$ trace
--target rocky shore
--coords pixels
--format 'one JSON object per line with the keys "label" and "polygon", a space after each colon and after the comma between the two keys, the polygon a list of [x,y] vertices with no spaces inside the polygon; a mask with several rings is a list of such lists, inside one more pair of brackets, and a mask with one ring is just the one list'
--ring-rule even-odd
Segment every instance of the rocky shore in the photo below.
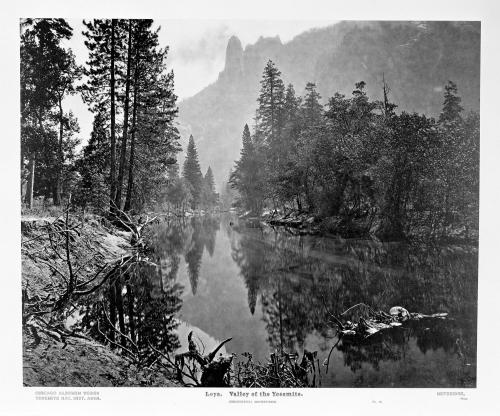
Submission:
{"label": "rocky shore", "polygon": [[285,214],[277,212],[267,212],[260,216],[255,216],[248,213],[241,214],[239,218],[245,220],[248,226],[255,227],[264,224],[274,227],[282,227],[292,235],[319,235],[327,237],[356,238],[371,239],[381,241],[419,240],[432,241],[438,241],[450,243],[459,243],[476,244],[479,238],[478,231],[464,226],[456,226],[450,225],[445,229],[438,232],[432,230],[429,226],[423,225],[415,226],[408,235],[396,235],[386,228],[381,220],[377,218],[359,218],[347,219],[340,216],[334,216],[321,218],[312,214],[290,211]]}

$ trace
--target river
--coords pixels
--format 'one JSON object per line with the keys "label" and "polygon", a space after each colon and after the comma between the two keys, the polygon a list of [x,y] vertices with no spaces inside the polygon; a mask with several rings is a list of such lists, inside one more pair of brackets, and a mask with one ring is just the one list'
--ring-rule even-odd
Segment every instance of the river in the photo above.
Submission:
{"label": "river", "polygon": [[[149,241],[160,267],[137,275],[123,291],[126,328],[132,322],[134,338],[161,339],[156,347],[185,352],[187,345],[187,332],[194,331],[197,342],[209,351],[221,340],[233,337],[222,352],[235,354],[238,360],[243,352],[250,352],[256,361],[266,362],[271,352],[282,347],[287,352],[317,351],[319,371],[315,384],[328,387],[474,387],[476,382],[477,256],[477,248],[468,246],[383,243],[365,240],[345,240],[314,236],[296,236],[284,230],[249,223],[228,214],[218,217],[202,217],[162,222],[149,232]],[[360,344],[342,340],[332,349],[338,338],[329,314],[339,314],[360,301],[385,312],[393,306],[402,306],[412,312],[431,313],[448,312],[448,319],[413,322],[370,338]]]}

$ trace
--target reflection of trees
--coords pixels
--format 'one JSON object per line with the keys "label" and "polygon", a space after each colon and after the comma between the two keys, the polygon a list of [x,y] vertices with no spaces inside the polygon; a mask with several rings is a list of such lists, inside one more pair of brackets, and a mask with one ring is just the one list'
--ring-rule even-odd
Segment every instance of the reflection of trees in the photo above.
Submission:
{"label": "reflection of trees", "polygon": [[133,301],[129,306],[133,308],[137,331],[137,343],[142,352],[149,353],[148,343],[150,343],[157,349],[163,351],[171,351],[179,347],[178,336],[172,332],[178,326],[178,322],[174,319],[182,304],[180,297],[182,289],[178,284],[173,284],[166,287],[161,287],[160,277],[154,266],[144,267],[144,271],[138,271],[134,279],[131,279],[130,284]]}
{"label": "reflection of trees", "polygon": [[101,290],[98,297],[88,297],[80,300],[78,307],[81,315],[81,325],[89,330],[91,336],[115,348],[131,349],[133,343],[138,346],[141,359],[152,357],[149,344],[162,351],[172,351],[179,347],[179,341],[174,331],[178,324],[175,317],[181,306],[182,287],[175,283],[182,256],[187,264],[193,294],[195,294],[204,247],[212,256],[215,248],[215,237],[219,227],[219,219],[206,217],[202,219],[198,218],[172,220],[158,224],[155,228],[150,230],[147,239],[152,251],[151,256],[158,266],[138,266],[126,275],[120,276]]}
{"label": "reflection of trees", "polygon": [[208,216],[204,216],[201,221],[202,223],[202,229],[203,243],[211,258],[214,254],[216,239],[216,235],[220,228],[220,221],[218,217]]}
{"label": "reflection of trees", "polygon": [[341,341],[337,348],[343,353],[344,360],[344,364],[350,368],[354,372],[361,369],[363,363],[368,363],[372,365],[375,370],[379,370],[380,361],[396,361],[400,359],[403,354],[404,344],[400,342],[389,342],[394,338],[399,341],[394,335],[401,335],[402,331],[391,330],[366,339],[362,341],[358,340],[354,342],[353,340],[345,339]]}
{"label": "reflection of trees", "polygon": [[[294,307],[304,301],[300,285],[295,285],[287,279],[287,272],[290,268],[289,262],[294,260],[287,256],[286,250],[271,250],[266,241],[270,236],[258,230],[253,230],[242,234],[239,240],[232,240],[232,259],[238,264],[248,290],[248,300],[250,311],[254,313],[257,297],[260,292],[266,326],[268,330],[268,339],[271,346],[277,348],[293,349],[294,344],[302,345],[307,334],[307,330],[310,326],[308,322],[307,310]],[[277,234],[273,234],[273,246],[278,246],[284,242],[279,240],[284,236]]]}
{"label": "reflection of trees", "polygon": [[183,218],[170,220],[159,224],[151,234],[148,241],[152,247],[158,262],[162,268],[161,272],[163,277],[169,280],[175,280],[180,266],[180,258],[183,256],[187,264],[192,293],[196,294],[200,268],[203,256],[204,247],[212,257],[215,249],[216,234],[220,227],[220,222],[219,217],[205,216],[203,217],[194,217],[190,219]]}
{"label": "reflection of trees", "polygon": [[191,237],[192,231],[189,223],[182,218],[161,223],[153,230],[148,237],[148,243],[153,249],[156,260],[161,267],[161,276],[168,281],[175,281],[180,264],[180,258],[187,249]]}
{"label": "reflection of trees", "polygon": [[255,240],[242,238],[239,240],[232,240],[232,258],[239,266],[241,275],[243,276],[248,292],[248,303],[251,314],[254,314],[258,294],[261,288],[266,283],[263,281],[267,276],[267,271],[269,267],[268,263],[272,261],[272,256],[267,252],[265,244],[256,243]]}
{"label": "reflection of trees", "polygon": [[191,238],[191,243],[189,249],[185,255],[185,260],[187,264],[188,268],[188,272],[192,293],[194,295],[196,294],[200,268],[203,254],[204,247],[202,237],[202,228],[201,223],[193,218],[192,223],[193,230]]}
{"label": "reflection of trees", "polygon": [[462,338],[468,335],[462,334],[462,330],[456,321],[448,321],[438,320],[430,322],[426,320],[422,321],[412,322],[411,329],[411,335],[415,337],[417,341],[417,345],[424,354],[428,351],[442,349],[447,352],[451,351],[455,352],[456,343],[457,339]]}
{"label": "reflection of trees", "polygon": [[[411,311],[425,313],[448,312],[460,325],[450,320],[418,323],[422,326],[411,326],[409,335],[416,338],[417,347],[424,353],[430,349],[442,348],[452,352],[459,338],[463,354],[473,354],[467,359],[475,361],[477,286],[477,255],[475,250],[463,248],[350,241],[293,236],[280,232],[248,230],[234,227],[231,236],[233,258],[238,265],[248,290],[249,306],[252,312],[260,295],[270,346],[292,350],[301,347],[308,334],[316,331],[324,337],[332,334],[328,311],[338,314],[357,303],[364,302],[378,309],[387,310],[394,305],[402,305]],[[391,338],[385,339],[383,346],[374,338],[367,345],[341,344],[347,365],[354,369],[363,362],[370,362],[376,369],[380,360],[397,359],[407,338],[397,339],[398,332],[391,331]]]}
{"label": "reflection of trees", "polygon": [[364,340],[343,339],[337,347],[343,353],[345,365],[349,367],[353,371],[360,370],[362,363],[370,363],[375,370],[379,369],[380,362],[385,361],[395,361],[404,356],[408,348],[408,341],[412,338],[416,339],[416,343],[420,351],[425,354],[429,349],[434,351],[441,349],[447,352],[456,352],[456,341],[461,335],[461,330],[457,325],[455,321],[437,320],[424,320],[420,321],[414,321],[406,323],[404,327],[381,332]]}
{"label": "reflection of trees", "polygon": [[205,217],[199,218],[193,217],[190,224],[192,229],[191,240],[189,247],[185,255],[185,260],[187,264],[190,283],[193,295],[197,294],[196,293],[202,259],[205,246],[211,257],[214,254],[216,234],[219,229],[219,220],[215,217]]}
{"label": "reflection of trees", "polygon": [[281,348],[287,351],[292,351],[303,346],[306,337],[312,330],[311,320],[308,311],[308,307],[297,307],[306,301],[297,285],[291,285],[279,274],[273,281],[269,288],[262,294],[262,304],[268,337],[270,345],[274,348]]}
{"label": "reflection of trees", "polygon": [[107,288],[102,290],[98,299],[89,297],[82,301],[80,311],[83,315],[82,320],[82,325],[87,328],[92,336],[104,343],[108,343],[113,348],[122,347],[130,350],[135,349],[131,341],[138,346],[139,358],[147,360],[154,355],[150,350],[149,344],[162,351],[173,351],[180,345],[177,336],[173,331],[178,325],[175,316],[181,306],[181,297],[182,287],[176,284],[163,285],[158,267],[152,266],[139,266],[128,275],[115,280]]}

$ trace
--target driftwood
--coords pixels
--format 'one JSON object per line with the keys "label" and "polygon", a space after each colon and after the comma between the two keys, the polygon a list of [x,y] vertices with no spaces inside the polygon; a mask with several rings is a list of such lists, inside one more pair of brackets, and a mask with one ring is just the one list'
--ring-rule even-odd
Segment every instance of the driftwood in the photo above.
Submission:
{"label": "driftwood", "polygon": [[158,350],[150,344],[150,348],[161,358],[158,362],[162,367],[176,370],[177,380],[185,386],[206,387],[228,387],[232,386],[247,387],[311,387],[321,383],[320,377],[321,373],[316,351],[312,352],[305,350],[300,361],[298,353],[289,354],[282,351],[277,351],[271,354],[268,362],[264,364],[254,362],[250,353],[243,353],[242,357],[246,357],[247,361],[239,361],[233,366],[234,355],[215,357],[222,347],[233,338],[229,338],[221,342],[211,353],[204,355],[193,340],[193,330],[188,335],[188,351],[176,354],[173,359],[167,354]]}
{"label": "driftwood", "polygon": [[382,311],[378,311],[363,303],[359,303],[349,308],[338,316],[330,314],[334,323],[337,325],[340,336],[347,337],[357,337],[366,338],[379,332],[401,326],[407,321],[426,319],[445,319],[448,313],[439,313],[428,315],[420,313],[411,313],[403,307],[399,306],[392,307],[388,313]]}
{"label": "driftwood", "polygon": [[[223,341],[211,352],[206,355],[201,353],[193,339],[193,330],[188,335],[188,351],[181,353],[175,355],[174,360],[171,359],[169,355],[164,353],[149,345],[152,350],[167,363],[169,367],[175,370],[178,381],[186,386],[219,387],[226,387],[230,385],[229,374],[232,364],[233,356],[225,357],[221,356],[215,359],[216,355],[225,344],[233,339],[229,338]],[[160,365],[165,366],[160,360]],[[201,370],[201,377],[198,375]]]}

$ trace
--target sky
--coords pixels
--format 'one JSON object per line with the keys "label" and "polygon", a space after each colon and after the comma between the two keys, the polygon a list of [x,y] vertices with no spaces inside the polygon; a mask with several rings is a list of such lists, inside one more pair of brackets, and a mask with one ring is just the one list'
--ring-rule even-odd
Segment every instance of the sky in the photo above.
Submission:
{"label": "sky", "polygon": [[[175,92],[180,100],[192,96],[217,79],[219,72],[223,70],[227,43],[231,36],[235,35],[241,40],[243,47],[256,42],[260,36],[279,36],[282,42],[287,42],[297,35],[309,29],[331,25],[336,21],[309,20],[305,21],[289,20],[203,20],[191,19],[189,20],[156,20],[154,24],[161,26],[159,34],[160,47],[169,46],[169,53],[167,61],[168,68],[174,71]],[[80,126],[80,137],[83,143],[87,141],[92,128],[93,117],[79,96],[72,96],[65,100],[66,111],[71,109],[78,119]],[[70,47],[75,54],[77,62],[83,65],[87,58],[87,52],[83,42],[84,38],[81,33],[84,28],[81,19],[66,19],[73,28],[74,32],[72,39],[66,42],[66,46]]]}

